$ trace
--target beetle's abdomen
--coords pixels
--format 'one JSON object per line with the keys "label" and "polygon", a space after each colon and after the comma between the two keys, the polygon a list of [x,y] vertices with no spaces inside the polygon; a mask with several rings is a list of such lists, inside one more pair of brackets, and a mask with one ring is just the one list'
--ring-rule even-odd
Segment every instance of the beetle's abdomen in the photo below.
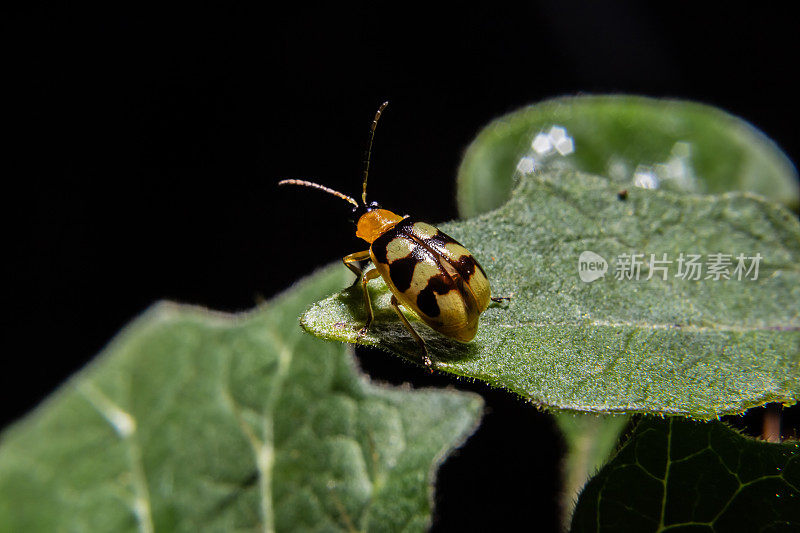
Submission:
{"label": "beetle's abdomen", "polygon": [[478,315],[487,307],[490,295],[488,282],[480,266],[466,249],[431,225],[406,218],[374,241],[370,250],[373,263],[401,304],[411,309],[425,322],[434,329],[446,335],[464,342],[471,340],[477,330]]}

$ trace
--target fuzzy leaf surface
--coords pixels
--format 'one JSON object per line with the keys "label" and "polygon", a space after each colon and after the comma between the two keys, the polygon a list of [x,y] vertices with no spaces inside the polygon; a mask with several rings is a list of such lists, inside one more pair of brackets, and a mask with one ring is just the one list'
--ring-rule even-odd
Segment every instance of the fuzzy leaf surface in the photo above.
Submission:
{"label": "fuzzy leaf surface", "polygon": [[[484,267],[492,284],[492,295],[512,296],[509,303],[492,305],[482,316],[476,339],[465,345],[433,332],[408,312],[409,319],[426,341],[435,368],[462,377],[474,378],[512,391],[540,405],[553,408],[602,413],[673,413],[705,420],[771,402],[795,403],[800,393],[800,224],[788,210],[747,193],[704,195],[633,188],[625,199],[618,198],[618,187],[606,179],[569,170],[527,175],[503,208],[468,220],[440,225],[441,229],[468,247]],[[304,327],[319,337],[380,347],[417,362],[421,352],[391,310],[389,290],[380,279],[369,284],[377,320],[364,336],[357,335],[366,318],[359,286],[314,304],[301,318]],[[677,277],[676,263],[666,275],[643,264],[638,279],[616,279],[619,255],[638,253],[677,261],[680,253],[700,255],[705,262],[714,253],[762,257],[758,279],[704,279],[694,280]],[[587,284],[578,277],[579,256],[591,250],[609,262],[606,276]]]}
{"label": "fuzzy leaf surface", "polygon": [[[776,145],[749,124],[720,110],[690,102],[654,99],[620,95],[562,97],[533,105],[500,118],[487,125],[467,150],[458,175],[458,201],[462,217],[472,216],[501,205],[507,200],[515,177],[526,164],[542,168],[570,167],[608,176],[623,189],[636,186],[636,179],[655,178],[661,187],[676,191],[717,193],[738,190],[755,191],[796,209],[799,195],[796,171]],[[592,415],[556,414],[556,420],[567,445],[563,468],[565,488],[561,501],[567,528],[578,492],[588,478],[601,467],[613,450],[619,434],[627,422],[619,417],[599,417]]]}
{"label": "fuzzy leaf surface", "polygon": [[438,460],[474,428],[483,404],[475,395],[445,391],[392,390],[369,385],[355,369],[348,348],[303,334],[296,317],[312,301],[345,284],[346,276],[337,268],[318,272],[249,315],[218,316],[202,309],[163,303],[151,309],[122,332],[99,357],[28,416],[0,435],[0,531],[419,531],[430,522],[432,478]]}

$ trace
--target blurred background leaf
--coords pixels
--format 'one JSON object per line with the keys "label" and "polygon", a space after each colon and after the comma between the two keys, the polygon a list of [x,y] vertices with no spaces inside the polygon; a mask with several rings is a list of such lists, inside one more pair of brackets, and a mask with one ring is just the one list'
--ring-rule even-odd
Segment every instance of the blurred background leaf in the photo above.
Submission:
{"label": "blurred background leaf", "polygon": [[355,369],[347,346],[323,342],[303,333],[295,317],[310,302],[344,285],[346,276],[338,265],[315,274],[247,316],[222,316],[197,308],[160,303],[134,322],[95,360],[32,413],[0,435],[0,531],[226,531],[250,529],[269,531],[325,530],[332,531],[421,530],[431,521],[432,477],[441,458],[475,428],[483,406],[478,396],[454,391],[413,391],[370,386]]}
{"label": "blurred background leaf", "polygon": [[717,108],[693,102],[622,95],[600,95],[557,98],[532,105],[494,120],[483,129],[467,150],[458,172],[458,206],[461,217],[469,217],[498,207],[507,200],[514,185],[520,161],[527,157],[537,167],[571,168],[608,177],[621,188],[634,187],[637,177],[658,180],[658,186],[668,190],[701,193],[719,193],[731,191],[750,191],[797,210],[800,191],[796,170],[784,153],[768,138],[752,125]]}

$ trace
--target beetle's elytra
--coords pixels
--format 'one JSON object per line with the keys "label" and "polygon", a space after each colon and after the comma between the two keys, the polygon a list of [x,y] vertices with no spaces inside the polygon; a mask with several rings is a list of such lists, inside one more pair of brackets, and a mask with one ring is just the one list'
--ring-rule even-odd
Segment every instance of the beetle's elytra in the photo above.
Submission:
{"label": "beetle's elytra", "polygon": [[[324,186],[303,180],[287,179],[278,183],[306,186],[322,190],[345,200],[353,205],[356,216],[356,235],[370,244],[369,249],[344,256],[343,262],[357,277],[355,283],[361,282],[367,317],[366,322],[359,334],[365,334],[374,318],[366,283],[381,276],[392,293],[391,303],[399,318],[423,351],[422,362],[430,369],[431,362],[424,342],[399,309],[400,304],[414,312],[420,319],[437,332],[461,342],[469,342],[476,336],[479,316],[488,306],[491,299],[489,281],[482,267],[467,249],[432,225],[407,216],[400,216],[373,203],[367,204],[366,189],[371,151],[376,125],[388,102],[384,102],[379,108],[372,123],[363,177],[361,205],[351,197]],[[373,267],[364,271],[355,264],[363,260],[371,260]]]}
{"label": "beetle's elytra", "polygon": [[490,298],[489,282],[482,268],[466,248],[430,224],[407,217],[374,240],[370,248],[370,256],[375,267],[402,305],[413,310],[429,326],[447,336],[463,342],[471,341],[476,334],[479,314],[487,308]]}

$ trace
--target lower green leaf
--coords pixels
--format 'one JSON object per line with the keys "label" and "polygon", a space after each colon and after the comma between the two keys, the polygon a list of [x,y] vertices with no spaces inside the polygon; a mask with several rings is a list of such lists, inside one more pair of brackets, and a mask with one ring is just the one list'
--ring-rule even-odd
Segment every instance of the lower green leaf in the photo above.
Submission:
{"label": "lower green leaf", "polygon": [[308,303],[342,286],[347,279],[338,267],[315,274],[250,315],[229,317],[175,304],[159,304],[129,326],[90,366],[78,374],[33,413],[0,435],[0,531],[229,531],[236,530],[289,531],[306,530],[379,531],[423,528],[430,520],[433,467],[443,455],[474,429],[483,402],[475,395],[446,391],[391,390],[370,385],[355,370],[349,350],[343,345],[323,342],[301,332],[296,317]]}
{"label": "lower green leaf", "polygon": [[572,532],[667,531],[800,531],[800,443],[768,444],[740,435],[720,422],[698,423],[677,418],[651,419],[640,421],[631,437],[603,470],[588,483],[576,506],[571,528]]}

